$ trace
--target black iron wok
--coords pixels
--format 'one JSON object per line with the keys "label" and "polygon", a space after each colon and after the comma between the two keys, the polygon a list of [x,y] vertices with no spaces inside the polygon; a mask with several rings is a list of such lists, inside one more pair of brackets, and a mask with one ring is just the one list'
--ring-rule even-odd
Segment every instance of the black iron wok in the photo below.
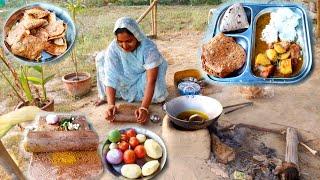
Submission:
{"label": "black iron wok", "polygon": [[[205,96],[197,95],[192,96],[181,96],[173,99],[167,102],[163,106],[163,108],[167,115],[168,115],[169,119],[173,124],[186,130],[195,130],[199,129],[206,128],[218,120],[224,109],[234,107],[238,107],[223,113],[225,114],[230,113],[236,110],[240,109],[244,107],[253,105],[253,102],[249,102],[232,105],[223,107],[219,101],[213,98]],[[202,112],[208,115],[209,119],[200,121],[193,121],[178,119],[177,117],[180,113],[189,110],[193,110]]]}

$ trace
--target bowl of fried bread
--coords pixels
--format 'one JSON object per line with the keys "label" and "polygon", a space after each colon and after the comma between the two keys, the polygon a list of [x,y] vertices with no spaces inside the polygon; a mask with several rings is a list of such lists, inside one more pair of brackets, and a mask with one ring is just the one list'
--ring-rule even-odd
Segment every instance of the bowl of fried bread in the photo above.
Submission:
{"label": "bowl of fried bread", "polygon": [[11,58],[21,63],[27,65],[35,65],[56,62],[62,59],[72,47],[75,41],[76,35],[76,29],[74,23],[68,13],[59,7],[45,3],[35,3],[23,7],[17,10],[10,15],[5,24],[3,30],[3,40],[4,45],[8,51],[15,58]]}

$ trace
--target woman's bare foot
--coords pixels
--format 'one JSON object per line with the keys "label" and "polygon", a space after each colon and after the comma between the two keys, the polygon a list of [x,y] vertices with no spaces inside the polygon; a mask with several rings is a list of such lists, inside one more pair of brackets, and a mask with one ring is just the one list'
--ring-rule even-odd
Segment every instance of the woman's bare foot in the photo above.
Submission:
{"label": "woman's bare foot", "polygon": [[94,104],[95,106],[99,106],[106,103],[108,102],[105,100],[98,99]]}

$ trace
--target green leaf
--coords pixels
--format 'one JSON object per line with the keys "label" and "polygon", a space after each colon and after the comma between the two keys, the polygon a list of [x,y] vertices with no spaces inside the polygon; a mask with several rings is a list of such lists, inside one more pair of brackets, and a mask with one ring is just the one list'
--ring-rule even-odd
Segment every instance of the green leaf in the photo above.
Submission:
{"label": "green leaf", "polygon": [[31,91],[29,87],[28,81],[26,77],[24,75],[23,69],[21,69],[21,71],[19,75],[19,79],[21,83],[22,88],[26,97],[27,97],[28,101],[31,102],[33,101],[33,97]]}
{"label": "green leaf", "polygon": [[36,85],[42,85],[43,83],[42,79],[35,77],[27,77],[27,80]]}
{"label": "green leaf", "polygon": [[36,71],[40,73],[43,71],[42,67],[40,66],[33,66],[32,68]]}
{"label": "green leaf", "polygon": [[51,74],[53,75],[48,76],[45,78],[43,83],[46,84],[46,83],[54,78],[55,74]]}

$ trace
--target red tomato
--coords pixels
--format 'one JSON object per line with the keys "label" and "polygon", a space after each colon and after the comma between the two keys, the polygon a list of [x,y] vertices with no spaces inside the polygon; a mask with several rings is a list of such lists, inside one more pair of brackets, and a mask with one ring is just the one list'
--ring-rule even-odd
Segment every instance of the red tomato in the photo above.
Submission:
{"label": "red tomato", "polygon": [[126,135],[130,138],[131,137],[135,137],[136,135],[136,133],[134,129],[130,129],[126,131]]}
{"label": "red tomato", "polygon": [[146,151],[143,145],[139,145],[135,147],[134,151],[137,158],[144,158],[146,155]]}
{"label": "red tomato", "polygon": [[131,137],[129,141],[129,142],[131,149],[133,149],[140,144],[139,143],[139,142],[137,138],[135,137]]}
{"label": "red tomato", "polygon": [[124,152],[129,149],[129,143],[124,141],[121,141],[118,145],[118,149],[122,151],[123,152]]}
{"label": "red tomato", "polygon": [[134,164],[136,160],[136,156],[134,151],[132,150],[127,150],[124,152],[123,159],[126,165],[127,164]]}
{"label": "red tomato", "polygon": [[129,141],[129,137],[125,134],[121,134],[121,141],[125,141],[128,142]]}

